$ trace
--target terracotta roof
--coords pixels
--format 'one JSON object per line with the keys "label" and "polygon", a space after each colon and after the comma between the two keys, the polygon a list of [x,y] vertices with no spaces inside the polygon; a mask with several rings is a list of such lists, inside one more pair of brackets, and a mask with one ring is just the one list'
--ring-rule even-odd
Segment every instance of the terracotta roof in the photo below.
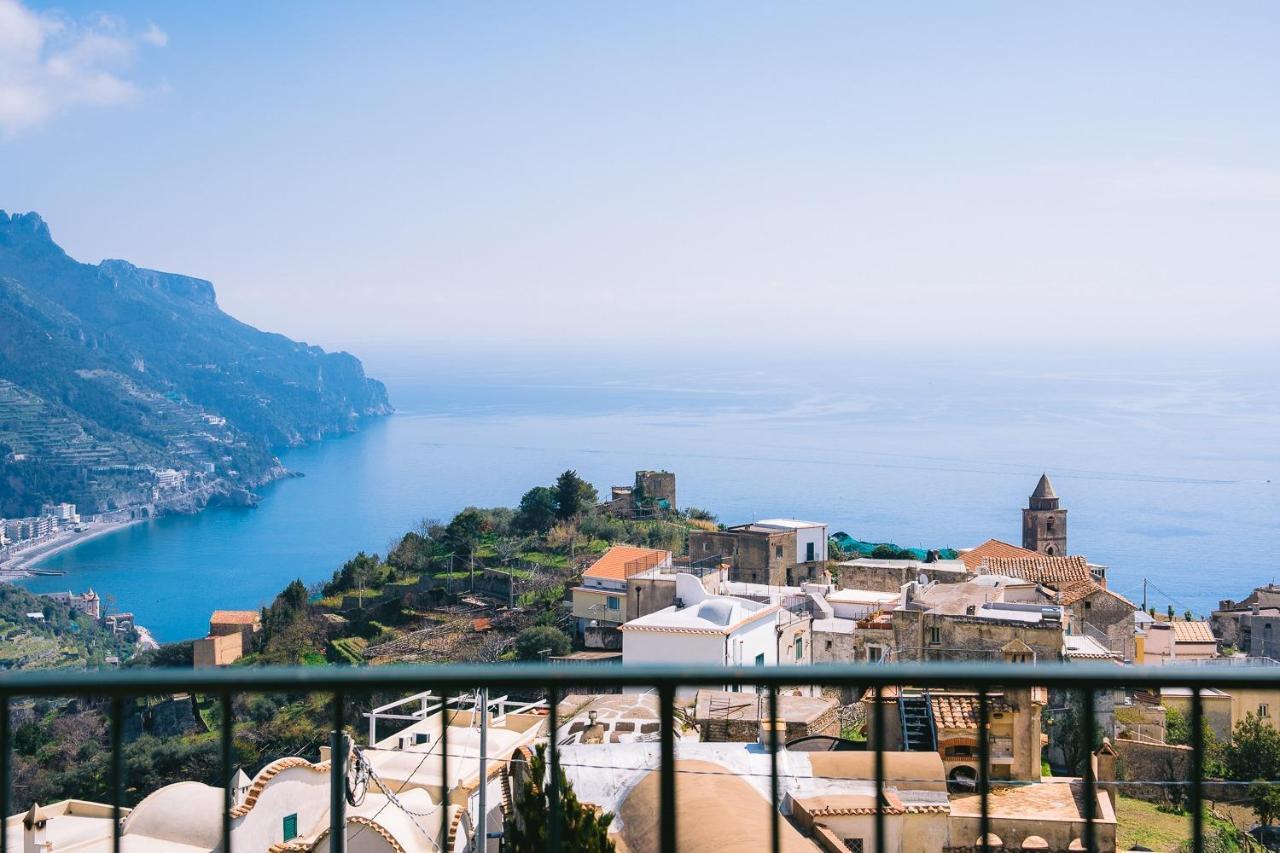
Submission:
{"label": "terracotta roof", "polygon": [[1032,556],[1014,557],[988,557],[980,564],[980,573],[1004,575],[1020,578],[1053,588],[1058,591],[1061,604],[1070,605],[1103,588],[1094,578],[1085,559],[1080,556],[1054,557],[1046,555],[1036,554]]}
{"label": "terracotta roof", "polygon": [[[977,729],[980,717],[979,699],[976,694],[935,694],[930,695],[934,718],[937,726],[943,729]],[[1002,696],[990,695],[988,703],[989,714],[1004,713],[1012,709]]]}
{"label": "terracotta roof", "polygon": [[330,762],[313,763],[299,757],[285,757],[272,762],[259,771],[254,780],[242,803],[232,808],[230,813],[232,817],[242,817],[251,811],[271,780],[280,773],[291,768],[304,768],[316,773],[328,773],[330,769]]}
{"label": "terracotta roof", "polygon": [[1176,642],[1191,643],[1217,643],[1208,622],[1200,621],[1175,621],[1171,623]]}
{"label": "terracotta roof", "polygon": [[250,610],[214,610],[211,616],[209,624],[230,625],[257,625],[261,617],[259,611]]}
{"label": "terracotta roof", "polygon": [[670,557],[670,552],[652,549],[621,545],[611,546],[591,567],[585,571],[583,577],[590,577],[602,579],[627,580],[628,565],[633,564],[632,571],[653,568]]}
{"label": "terracotta roof", "polygon": [[[824,817],[874,815],[876,811],[874,794],[830,794],[811,797],[799,798],[793,801],[797,808],[815,818]],[[880,812],[887,815],[920,814],[946,814],[950,812],[949,804],[906,804],[886,791],[886,804]]]}
{"label": "terracotta roof", "polygon": [[1038,552],[1033,551],[996,539],[990,539],[980,545],[959,554],[959,558],[970,572],[975,572],[980,564],[989,557],[1027,557],[1036,556]]}

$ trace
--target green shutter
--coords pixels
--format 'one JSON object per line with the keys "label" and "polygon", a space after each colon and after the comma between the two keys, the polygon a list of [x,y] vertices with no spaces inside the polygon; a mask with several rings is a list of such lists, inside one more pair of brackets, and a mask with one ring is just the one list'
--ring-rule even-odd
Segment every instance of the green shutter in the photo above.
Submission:
{"label": "green shutter", "polygon": [[297,813],[284,817],[283,822],[283,840],[288,841],[298,836],[297,823]]}

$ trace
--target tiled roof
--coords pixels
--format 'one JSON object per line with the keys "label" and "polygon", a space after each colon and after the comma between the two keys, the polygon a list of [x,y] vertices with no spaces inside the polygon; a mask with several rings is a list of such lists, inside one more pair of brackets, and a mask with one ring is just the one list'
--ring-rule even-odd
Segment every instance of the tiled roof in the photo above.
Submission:
{"label": "tiled roof", "polygon": [[1053,588],[1059,592],[1061,604],[1070,605],[1102,588],[1094,578],[1084,558],[1079,556],[1055,557],[1037,554],[1032,556],[1014,557],[988,557],[980,564],[980,573],[1012,576]]}
{"label": "tiled roof", "polygon": [[997,539],[990,539],[980,545],[967,551],[960,553],[958,557],[969,571],[975,572],[984,560],[990,557],[1002,557],[1009,558],[1034,556],[1038,553]]}
{"label": "tiled roof", "polygon": [[1191,643],[1217,643],[1208,622],[1200,621],[1175,621],[1171,623],[1176,642]]}
{"label": "tiled roof", "polygon": [[271,780],[280,773],[286,770],[299,767],[318,773],[328,773],[330,769],[330,762],[313,763],[299,757],[292,756],[279,759],[264,767],[255,777],[243,801],[231,809],[231,817],[242,817],[250,812]]}
{"label": "tiled roof", "polygon": [[256,625],[260,620],[260,612],[252,610],[214,610],[210,619],[210,624],[227,625]]}
{"label": "tiled roof", "polygon": [[[935,721],[938,728],[945,729],[977,729],[979,720],[979,697],[973,694],[942,694],[932,693],[930,697]],[[1000,696],[990,695],[988,703],[989,714],[1009,712],[1011,706]]]}
{"label": "tiled roof", "polygon": [[635,569],[642,570],[655,567],[669,558],[670,553],[666,551],[622,545],[617,545],[610,548],[589,568],[584,573],[584,577],[617,580],[626,580],[629,563]]}

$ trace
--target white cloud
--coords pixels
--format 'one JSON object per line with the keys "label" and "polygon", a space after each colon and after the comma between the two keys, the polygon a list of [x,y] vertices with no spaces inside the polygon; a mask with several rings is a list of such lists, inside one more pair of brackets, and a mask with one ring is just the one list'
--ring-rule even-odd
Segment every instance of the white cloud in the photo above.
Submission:
{"label": "white cloud", "polygon": [[17,0],[0,0],[0,137],[10,138],[23,131],[38,127],[65,110],[79,105],[108,106],[130,103],[139,96],[138,86],[124,75],[135,64],[139,45],[164,47],[169,37],[152,22],[144,32],[132,34],[123,20],[107,14],[97,14],[78,22],[62,15],[33,11]]}

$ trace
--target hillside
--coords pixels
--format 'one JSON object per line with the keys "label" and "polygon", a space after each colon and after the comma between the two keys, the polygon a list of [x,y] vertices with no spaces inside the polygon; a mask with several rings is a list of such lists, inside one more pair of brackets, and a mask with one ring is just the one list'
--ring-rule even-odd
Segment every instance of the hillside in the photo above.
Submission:
{"label": "hillside", "polygon": [[[35,213],[9,215],[0,210],[0,467],[0,518],[35,514],[43,502],[72,501],[84,512],[100,512],[161,497],[178,509],[237,494],[281,474],[272,450],[356,429],[360,419],[392,411],[383,384],[365,376],[360,360],[346,353],[333,353],[243,324],[219,309],[211,282],[141,268],[117,259],[95,265],[76,262],[55,243],[45,222]],[[160,495],[155,471],[178,471],[176,494]]]}

